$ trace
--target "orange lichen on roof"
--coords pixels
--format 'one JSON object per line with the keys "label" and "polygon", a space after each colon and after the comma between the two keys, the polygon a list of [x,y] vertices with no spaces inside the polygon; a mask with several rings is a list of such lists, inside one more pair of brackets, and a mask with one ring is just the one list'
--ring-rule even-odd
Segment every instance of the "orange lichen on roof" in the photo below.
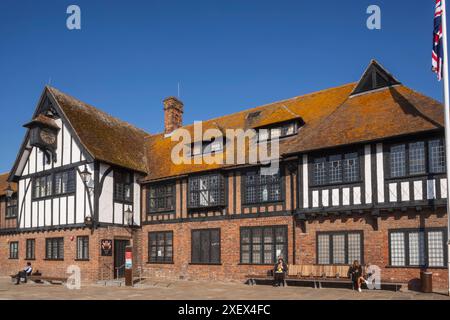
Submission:
{"label": "orange lichen on roof", "polygon": [[309,130],[305,129],[302,134],[298,135],[286,151],[286,153],[297,153],[357,143],[372,141],[392,137],[427,131],[443,129],[443,107],[439,102],[401,85],[380,90],[349,98],[331,114],[323,119],[320,124]]}
{"label": "orange lichen on roof", "polygon": [[145,144],[145,138],[148,134],[141,130],[125,122],[111,116],[75,98],[61,92],[54,88],[47,87],[59,105],[84,146],[95,159],[108,163],[144,173],[148,173],[147,166]]}
{"label": "orange lichen on roof", "polygon": [[9,173],[3,173],[5,174],[0,174],[0,196],[2,196],[6,195],[6,192],[5,192],[9,185],[10,185],[12,189],[16,192],[17,191],[17,187],[16,183],[9,183],[8,180]]}
{"label": "orange lichen on roof", "polygon": [[[346,85],[301,96],[228,115],[218,118],[202,122],[203,133],[206,129],[217,128],[224,130],[229,129],[247,129],[254,128],[301,118],[306,123],[305,128],[309,126],[313,126],[322,119],[333,111],[346,100],[356,84],[352,83]],[[204,171],[213,170],[234,166],[231,164],[210,164],[206,161],[202,161],[201,164],[173,164],[171,160],[171,154],[173,147],[179,142],[172,142],[170,137],[166,137],[162,134],[151,136],[147,138],[147,146],[148,154],[147,159],[150,172],[145,181],[155,180]],[[280,141],[280,152],[283,153],[295,138],[291,137]],[[181,128],[188,130],[193,136],[194,130],[193,125],[188,125]],[[253,114],[258,114],[256,121],[249,121]],[[248,143],[245,146],[245,154],[248,155]],[[196,141],[201,139],[192,139]]]}

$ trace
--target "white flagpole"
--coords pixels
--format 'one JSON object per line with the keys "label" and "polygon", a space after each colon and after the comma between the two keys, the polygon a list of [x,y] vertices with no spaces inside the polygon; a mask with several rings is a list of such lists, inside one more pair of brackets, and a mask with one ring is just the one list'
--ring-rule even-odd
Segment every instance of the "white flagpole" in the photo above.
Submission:
{"label": "white flagpole", "polygon": [[446,0],[442,0],[442,14],[443,48],[443,79],[444,83],[445,123],[445,136],[446,154],[447,152],[446,160],[447,182],[447,209],[448,227],[447,244],[448,276],[448,293],[450,297],[450,97],[449,84],[448,61],[447,34],[446,7]]}

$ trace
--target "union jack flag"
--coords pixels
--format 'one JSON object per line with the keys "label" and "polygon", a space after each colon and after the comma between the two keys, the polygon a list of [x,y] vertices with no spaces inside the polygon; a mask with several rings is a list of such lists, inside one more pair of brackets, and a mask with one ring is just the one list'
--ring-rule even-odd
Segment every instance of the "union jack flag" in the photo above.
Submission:
{"label": "union jack flag", "polygon": [[442,0],[436,0],[435,12],[434,23],[433,42],[432,61],[432,71],[436,73],[439,81],[443,78],[443,44],[442,19],[443,11],[442,4]]}

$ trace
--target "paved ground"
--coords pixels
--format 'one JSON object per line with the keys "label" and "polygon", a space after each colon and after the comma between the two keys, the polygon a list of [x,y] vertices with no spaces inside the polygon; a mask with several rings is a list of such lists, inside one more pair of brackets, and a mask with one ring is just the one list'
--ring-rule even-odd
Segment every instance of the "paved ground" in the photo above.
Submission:
{"label": "paved ground", "polygon": [[270,286],[250,286],[239,283],[210,282],[196,281],[173,281],[147,280],[144,286],[135,288],[117,287],[106,287],[98,285],[83,285],[80,290],[69,290],[65,286],[57,285],[34,284],[30,283],[16,286],[11,283],[9,278],[0,278],[0,300],[9,299],[37,299],[41,300],[50,299],[83,299],[94,300],[98,299],[113,300],[129,299],[136,300],[183,300],[187,299],[194,300],[261,300],[272,299],[293,300],[358,300],[362,299],[371,300],[433,300],[450,299],[447,295],[437,293],[431,294],[423,294],[415,292],[366,291],[359,293],[344,289],[317,289],[298,287],[275,288]]}

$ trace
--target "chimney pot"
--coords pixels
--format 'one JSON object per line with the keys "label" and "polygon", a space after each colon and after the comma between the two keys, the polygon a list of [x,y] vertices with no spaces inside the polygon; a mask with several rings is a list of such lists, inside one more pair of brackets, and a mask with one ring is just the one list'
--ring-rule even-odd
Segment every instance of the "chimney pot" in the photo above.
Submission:
{"label": "chimney pot", "polygon": [[182,126],[183,120],[184,104],[180,100],[175,97],[169,97],[163,100],[164,108],[164,113],[165,117],[164,121],[165,129],[165,134],[169,134]]}

